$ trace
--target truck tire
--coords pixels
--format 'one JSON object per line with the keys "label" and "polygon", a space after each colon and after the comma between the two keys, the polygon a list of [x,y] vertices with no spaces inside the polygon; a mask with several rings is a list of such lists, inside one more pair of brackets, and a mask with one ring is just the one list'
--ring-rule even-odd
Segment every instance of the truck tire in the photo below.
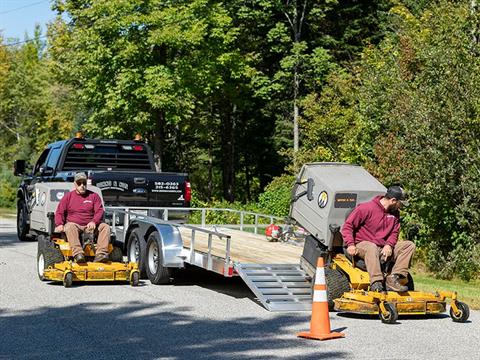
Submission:
{"label": "truck tire", "polygon": [[52,241],[47,237],[43,235],[38,236],[37,259],[37,273],[40,280],[43,281],[45,280],[44,274],[44,270],[53,265],[64,261],[64,257],[60,250],[56,248]]}
{"label": "truck tire", "polygon": [[17,235],[19,240],[21,241],[25,241],[29,240],[28,237],[29,230],[28,217],[28,210],[24,201],[20,199],[17,203]]}
{"label": "truck tire", "polygon": [[[329,311],[334,311],[334,300],[341,297],[343,293],[351,290],[350,285],[348,278],[342,271],[328,267],[325,267],[325,277],[327,288],[327,295],[328,305]],[[311,287],[312,291],[312,298],[313,298],[315,279],[315,274],[312,279]]]}
{"label": "truck tire", "polygon": [[146,267],[147,275],[152,284],[166,284],[170,282],[171,274],[171,269],[166,267],[162,266],[163,261],[162,246],[162,242],[159,235],[157,231],[151,233],[148,239],[146,249]]}
{"label": "truck tire", "polygon": [[130,234],[128,239],[127,246],[127,256],[129,262],[136,262],[138,265],[141,279],[147,278],[145,256],[146,258],[146,243],[138,230],[139,229],[134,229]]}

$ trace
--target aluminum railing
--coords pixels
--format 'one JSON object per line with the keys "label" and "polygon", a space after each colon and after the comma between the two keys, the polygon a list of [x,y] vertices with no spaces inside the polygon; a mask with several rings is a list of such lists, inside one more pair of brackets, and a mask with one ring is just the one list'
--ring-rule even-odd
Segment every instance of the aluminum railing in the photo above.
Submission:
{"label": "aluminum railing", "polygon": [[231,249],[231,236],[220,232],[216,230],[211,230],[193,225],[189,224],[181,224],[168,221],[168,215],[162,219],[156,217],[140,214],[134,211],[143,210],[163,210],[168,208],[158,208],[106,207],[106,215],[112,214],[112,231],[117,235],[117,223],[118,215],[123,215],[123,228],[121,229],[123,234],[123,241],[126,242],[127,231],[131,220],[134,219],[145,220],[153,223],[166,224],[174,226],[178,228],[185,228],[191,230],[191,240],[189,249],[190,263],[194,263],[195,255],[195,245],[196,241],[195,236],[197,232],[208,234],[207,253],[207,263],[206,270],[213,270],[213,257],[212,253],[213,241],[214,236],[221,240],[225,241],[225,255],[224,274],[228,273],[231,261],[230,255]]}
{"label": "aluminum railing", "polygon": [[[169,216],[171,212],[188,214],[197,211],[201,212],[201,221],[199,225],[202,227],[209,225],[221,226],[221,227],[238,229],[243,231],[252,227],[254,232],[257,235],[260,228],[264,228],[270,224],[274,223],[281,224],[285,223],[285,218],[269,215],[247,211],[224,208],[190,208],[168,207],[108,207],[108,209],[129,209],[135,211],[144,211],[155,210],[163,212],[163,220],[168,221],[170,220]],[[238,218],[238,224],[227,224],[211,223],[207,224],[207,218],[208,212],[225,212],[237,214]],[[268,224],[262,224],[258,222],[262,219],[268,219]],[[245,219],[249,217],[253,219],[253,224],[247,223]]]}

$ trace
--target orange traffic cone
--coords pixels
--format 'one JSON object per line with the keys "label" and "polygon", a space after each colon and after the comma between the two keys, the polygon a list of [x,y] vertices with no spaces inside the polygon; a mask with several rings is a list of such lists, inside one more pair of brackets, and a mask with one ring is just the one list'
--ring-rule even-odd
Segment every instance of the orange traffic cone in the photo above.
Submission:
{"label": "orange traffic cone", "polygon": [[300,337],[312,339],[325,340],[339,338],[346,336],[343,333],[331,332],[329,314],[324,267],[324,261],[322,257],[319,257],[317,263],[312,306],[312,311],[310,327],[310,331],[298,333],[297,336]]}

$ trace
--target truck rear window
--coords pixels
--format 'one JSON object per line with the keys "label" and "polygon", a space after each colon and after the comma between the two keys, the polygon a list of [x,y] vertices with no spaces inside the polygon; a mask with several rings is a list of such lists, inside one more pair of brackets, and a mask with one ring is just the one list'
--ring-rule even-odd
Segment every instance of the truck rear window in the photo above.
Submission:
{"label": "truck rear window", "polygon": [[97,169],[128,170],[152,170],[148,151],[144,144],[134,144],[130,145],[120,144],[92,144],[81,142],[70,144],[69,148],[67,151],[63,166],[63,170]]}

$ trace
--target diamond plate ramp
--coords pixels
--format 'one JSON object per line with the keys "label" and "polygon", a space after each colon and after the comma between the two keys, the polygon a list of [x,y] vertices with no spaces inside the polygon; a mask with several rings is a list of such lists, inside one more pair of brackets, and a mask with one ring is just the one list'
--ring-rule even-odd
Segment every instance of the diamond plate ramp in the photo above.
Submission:
{"label": "diamond plate ramp", "polygon": [[311,311],[311,286],[304,271],[298,265],[284,264],[250,264],[236,263],[234,266],[236,271],[249,287],[266,309],[270,311]]}

